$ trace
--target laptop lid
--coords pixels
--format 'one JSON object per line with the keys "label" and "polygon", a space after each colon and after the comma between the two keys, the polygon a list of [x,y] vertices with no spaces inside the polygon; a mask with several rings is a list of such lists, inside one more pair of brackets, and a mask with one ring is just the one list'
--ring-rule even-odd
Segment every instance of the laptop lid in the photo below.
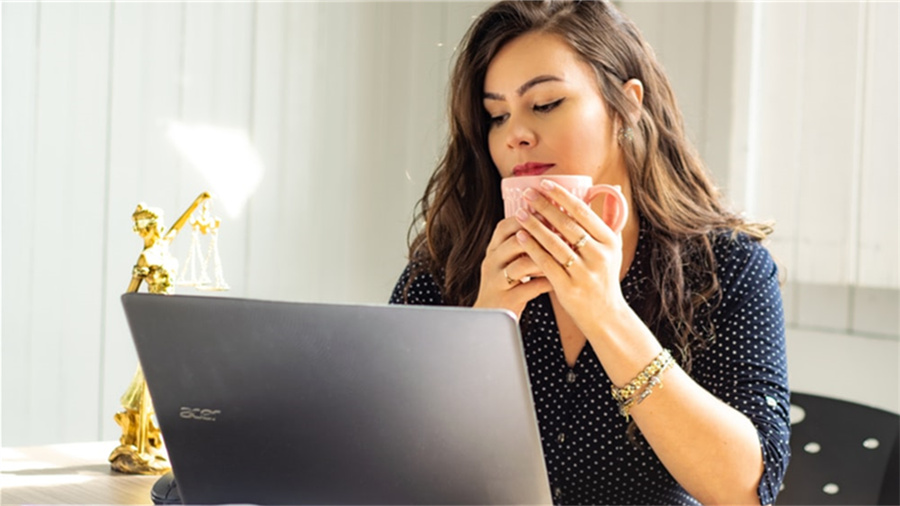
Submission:
{"label": "laptop lid", "polygon": [[327,504],[552,504],[518,325],[509,312],[461,308],[293,303],[214,297],[168,296],[132,293],[121,298],[184,503]]}

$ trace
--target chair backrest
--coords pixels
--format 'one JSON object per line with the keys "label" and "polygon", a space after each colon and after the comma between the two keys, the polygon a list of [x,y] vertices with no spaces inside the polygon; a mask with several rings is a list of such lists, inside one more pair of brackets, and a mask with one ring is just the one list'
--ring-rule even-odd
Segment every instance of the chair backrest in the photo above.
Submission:
{"label": "chair backrest", "polygon": [[872,505],[877,504],[900,504],[900,416],[894,413],[850,402],[813,395],[794,392],[791,397],[791,415],[792,431],[790,443],[792,454],[782,490],[777,499],[778,504],[817,505],[838,504]]}

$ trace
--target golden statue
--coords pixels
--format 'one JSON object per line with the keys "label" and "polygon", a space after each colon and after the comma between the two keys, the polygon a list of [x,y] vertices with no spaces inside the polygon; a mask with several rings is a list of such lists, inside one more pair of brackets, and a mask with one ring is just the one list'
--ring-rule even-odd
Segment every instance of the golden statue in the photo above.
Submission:
{"label": "golden statue", "polygon": [[[121,398],[122,410],[115,415],[115,420],[122,428],[121,444],[108,456],[113,470],[128,474],[162,474],[169,470],[170,466],[162,450],[163,445],[159,428],[155,420],[152,404],[140,364],[128,388]],[[134,224],[133,230],[144,239],[144,247],[132,271],[132,276],[127,292],[137,292],[142,282],[146,282],[149,293],[171,294],[178,267],[178,261],[169,251],[169,245],[197,208],[211,197],[209,193],[205,192],[200,194],[169,230],[165,231],[162,211],[139,204],[132,216]]]}
{"label": "golden statue", "polygon": [[[222,221],[217,217],[211,217],[209,213],[209,202],[203,202],[199,215],[191,218],[190,223],[192,231],[191,245],[186,259],[180,272],[177,284],[181,286],[191,286],[199,290],[223,291],[230,289],[224,278],[218,248],[218,230]],[[204,256],[201,250],[199,238],[201,234],[210,236],[208,253]],[[215,284],[211,284],[208,272],[210,262],[212,262],[215,279]],[[198,278],[198,262],[200,271]]]}

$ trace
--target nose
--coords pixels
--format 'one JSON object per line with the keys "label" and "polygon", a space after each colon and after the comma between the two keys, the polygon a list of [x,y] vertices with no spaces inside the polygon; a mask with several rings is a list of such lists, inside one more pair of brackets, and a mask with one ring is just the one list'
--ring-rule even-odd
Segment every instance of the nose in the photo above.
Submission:
{"label": "nose", "polygon": [[523,121],[513,120],[512,118],[508,119],[507,141],[507,145],[510,149],[535,147],[537,139],[536,134],[529,124]]}

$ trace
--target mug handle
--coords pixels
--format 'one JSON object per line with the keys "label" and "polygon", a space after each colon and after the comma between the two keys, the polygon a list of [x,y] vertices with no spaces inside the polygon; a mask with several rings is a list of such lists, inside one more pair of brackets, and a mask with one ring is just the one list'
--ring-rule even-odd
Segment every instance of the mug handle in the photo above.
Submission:
{"label": "mug handle", "polygon": [[614,198],[605,198],[602,210],[601,219],[617,234],[621,233],[628,216],[628,208],[625,198],[618,185],[597,184],[589,188],[584,200],[588,203],[601,194],[605,193]]}

